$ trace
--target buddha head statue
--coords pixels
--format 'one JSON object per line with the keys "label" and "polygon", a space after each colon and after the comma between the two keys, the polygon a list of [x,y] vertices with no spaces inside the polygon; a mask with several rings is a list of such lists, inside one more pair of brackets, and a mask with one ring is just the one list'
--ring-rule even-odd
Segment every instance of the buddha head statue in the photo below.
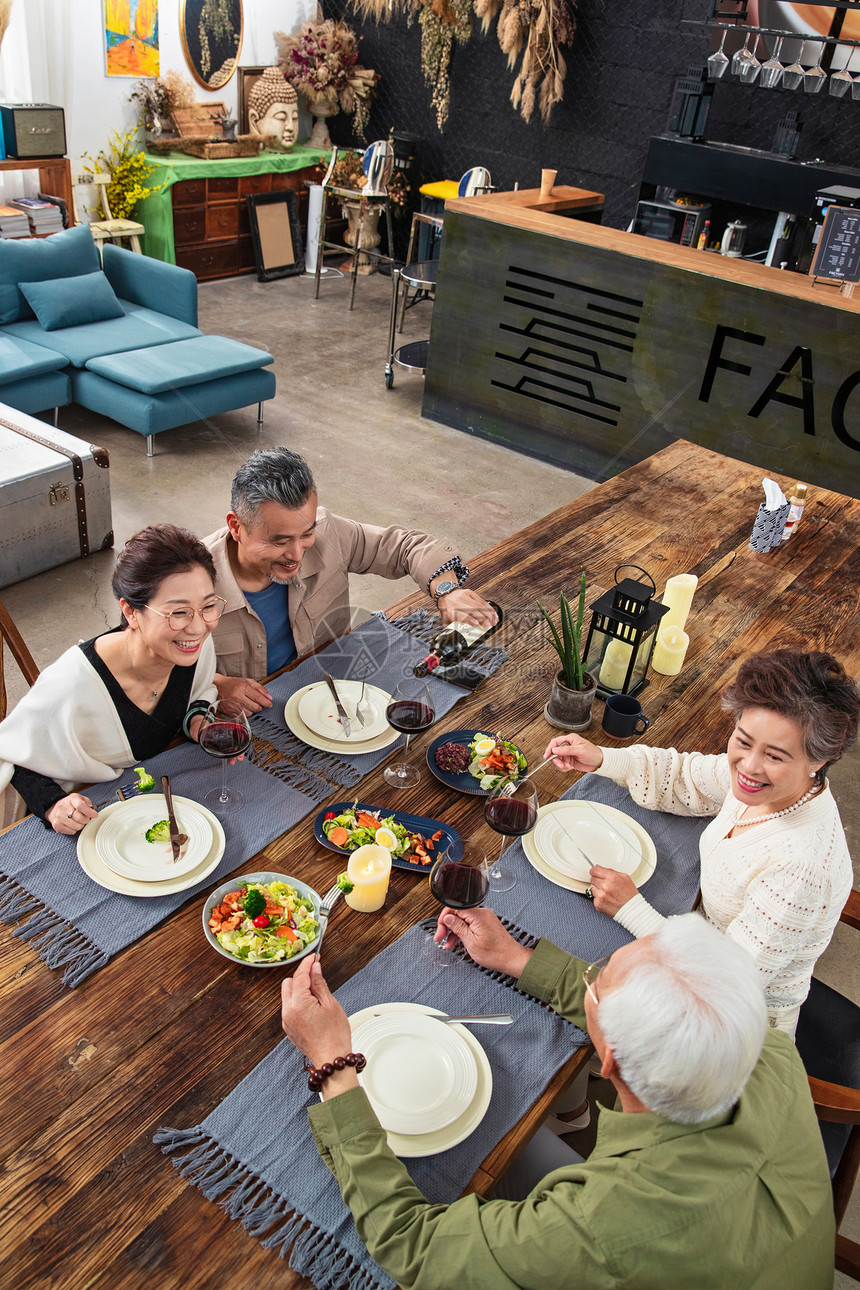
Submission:
{"label": "buddha head statue", "polygon": [[248,102],[248,116],[250,133],[264,136],[274,136],[280,147],[287,150],[293,147],[297,139],[299,122],[297,94],[293,86],[286,81],[279,67],[268,67],[250,91]]}

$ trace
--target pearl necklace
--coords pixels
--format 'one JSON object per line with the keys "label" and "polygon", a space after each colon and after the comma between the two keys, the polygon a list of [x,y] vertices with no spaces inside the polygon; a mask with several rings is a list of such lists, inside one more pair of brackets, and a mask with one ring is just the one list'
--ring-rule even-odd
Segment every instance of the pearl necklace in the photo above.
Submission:
{"label": "pearl necklace", "polygon": [[747,810],[747,805],[740,803],[733,813],[733,827],[743,827],[760,823],[785,816],[797,810],[820,791],[820,787],[816,785],[805,794],[796,802],[790,806],[779,811],[742,820],[739,816],[739,811]]}
{"label": "pearl necklace", "polygon": [[[128,637],[126,634],[125,642],[126,652],[129,665],[135,676],[146,689],[150,684],[140,674],[137,670],[132,660],[129,647]],[[151,689],[151,700],[154,704],[158,697],[158,687]]]}

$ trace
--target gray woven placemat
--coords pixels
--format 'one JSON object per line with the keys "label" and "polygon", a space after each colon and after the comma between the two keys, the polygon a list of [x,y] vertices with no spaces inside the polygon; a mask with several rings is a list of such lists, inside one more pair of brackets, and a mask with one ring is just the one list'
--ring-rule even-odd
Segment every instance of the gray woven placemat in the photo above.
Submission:
{"label": "gray woven placemat", "polygon": [[[308,1093],[302,1058],[288,1041],[281,1042],[200,1125],[188,1130],[161,1129],[154,1139],[166,1151],[182,1152],[173,1163],[212,1200],[221,1201],[230,1217],[238,1219],[268,1247],[290,1255],[290,1266],[313,1281],[318,1290],[370,1290],[371,1286],[390,1290],[395,1284],[370,1257],[359,1238],[335,1180],[318,1155],[304,1111],[316,1100]],[[452,1202],[489,1152],[539,1096],[552,1075],[570,1055],[577,1030],[548,1009],[472,965],[434,969],[421,955],[420,943],[429,933],[416,926],[385,950],[336,993],[349,1015],[366,1006],[388,1001],[417,1002],[452,1013],[510,1012],[517,1018],[511,1027],[481,1027],[475,1034],[487,1054],[493,1074],[492,1098],[485,1119],[463,1143],[435,1156],[405,1161],[411,1176],[431,1202]],[[284,1152],[282,1135],[259,1133],[260,1107],[277,1106],[279,1122],[290,1124],[290,1150]]]}
{"label": "gray woven placemat", "polygon": [[[414,665],[425,656],[427,640],[438,630],[439,619],[421,609],[395,625],[378,616],[373,617],[349,634],[333,642],[320,653],[307,659],[294,670],[275,679],[267,685],[274,705],[253,719],[251,726],[288,759],[296,759],[335,786],[352,788],[365,775],[391,756],[396,744],[375,752],[343,756],[313,751],[287,729],[283,710],[289,697],[304,686],[322,681],[327,671],[335,679],[365,680],[389,692],[401,681],[412,677]],[[427,678],[438,719],[447,714],[467,691],[431,676]],[[487,675],[497,670],[509,657],[503,649],[489,646],[470,655],[469,662]]]}
{"label": "gray woven placemat", "polygon": [[[169,896],[139,898],[108,891],[90,878],[78,863],[75,840],[46,829],[40,819],[30,818],[0,836],[0,919],[8,923],[26,916],[28,920],[13,933],[30,942],[50,968],[65,968],[63,983],[73,988],[198,893],[211,890],[234,870],[312,810],[317,799],[280,781],[246,761],[229,766],[228,779],[247,799],[243,810],[220,818],[227,838],[224,855],[217,868],[198,884]],[[145,765],[158,784],[163,773],[170,776],[173,793],[199,801],[219,783],[220,767],[195,744],[186,744],[149,759]],[[130,773],[127,769],[114,781],[97,785],[89,792],[93,802],[108,802]]]}

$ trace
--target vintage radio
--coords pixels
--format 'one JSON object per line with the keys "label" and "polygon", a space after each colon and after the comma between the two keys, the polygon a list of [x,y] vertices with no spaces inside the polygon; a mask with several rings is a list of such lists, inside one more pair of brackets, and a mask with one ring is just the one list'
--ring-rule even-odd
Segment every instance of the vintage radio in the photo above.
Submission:
{"label": "vintage radio", "polygon": [[66,152],[66,139],[63,108],[43,103],[2,103],[0,107],[0,118],[7,157],[24,159],[37,158],[64,157]]}

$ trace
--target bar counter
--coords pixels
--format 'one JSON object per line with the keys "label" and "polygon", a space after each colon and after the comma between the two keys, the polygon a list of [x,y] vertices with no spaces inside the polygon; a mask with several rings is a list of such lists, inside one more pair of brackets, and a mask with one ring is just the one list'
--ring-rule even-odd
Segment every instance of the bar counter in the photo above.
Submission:
{"label": "bar counter", "polygon": [[810,483],[860,496],[860,357],[860,290],[850,299],[834,284],[814,282],[808,277],[595,225],[556,212],[588,207],[600,195],[557,187],[548,199],[535,190],[490,194],[446,202],[445,225],[422,414],[597,478],[612,476],[680,437]]}

